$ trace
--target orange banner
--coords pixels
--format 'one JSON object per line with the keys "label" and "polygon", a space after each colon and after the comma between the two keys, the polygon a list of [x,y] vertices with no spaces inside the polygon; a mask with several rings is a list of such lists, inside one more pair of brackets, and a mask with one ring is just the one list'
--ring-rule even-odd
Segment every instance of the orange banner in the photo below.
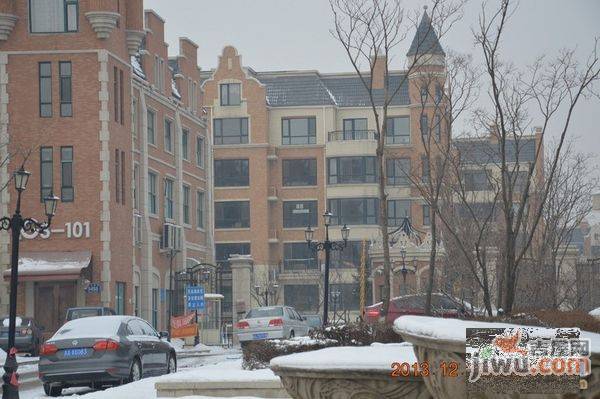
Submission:
{"label": "orange banner", "polygon": [[198,331],[198,327],[196,323],[193,322],[195,318],[195,313],[189,313],[191,314],[171,318],[171,338],[180,338],[196,336]]}

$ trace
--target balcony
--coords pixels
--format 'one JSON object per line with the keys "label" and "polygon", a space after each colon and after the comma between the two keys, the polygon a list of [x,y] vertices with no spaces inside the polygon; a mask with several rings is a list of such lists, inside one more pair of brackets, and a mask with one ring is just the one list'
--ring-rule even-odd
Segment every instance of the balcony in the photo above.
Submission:
{"label": "balcony", "polygon": [[368,140],[372,140],[377,141],[379,136],[377,132],[373,130],[361,130],[345,131],[333,131],[329,132],[328,137],[328,142],[339,141],[345,141]]}

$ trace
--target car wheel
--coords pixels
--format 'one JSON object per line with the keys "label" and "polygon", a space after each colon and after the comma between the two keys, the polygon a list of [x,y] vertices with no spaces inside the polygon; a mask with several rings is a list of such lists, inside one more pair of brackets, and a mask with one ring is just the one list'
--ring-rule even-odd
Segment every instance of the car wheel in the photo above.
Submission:
{"label": "car wheel", "polygon": [[53,386],[47,383],[43,383],[44,393],[48,396],[52,397],[56,397],[61,396],[62,392],[62,386]]}
{"label": "car wheel", "polygon": [[177,370],[177,364],[175,356],[173,354],[169,354],[168,359],[167,370],[167,374],[171,374],[176,372]]}
{"label": "car wheel", "polygon": [[135,358],[133,362],[131,367],[130,372],[129,382],[133,382],[138,381],[142,378],[142,368],[139,359]]}
{"label": "car wheel", "polygon": [[295,337],[295,334],[293,330],[291,330],[289,336],[290,339]]}

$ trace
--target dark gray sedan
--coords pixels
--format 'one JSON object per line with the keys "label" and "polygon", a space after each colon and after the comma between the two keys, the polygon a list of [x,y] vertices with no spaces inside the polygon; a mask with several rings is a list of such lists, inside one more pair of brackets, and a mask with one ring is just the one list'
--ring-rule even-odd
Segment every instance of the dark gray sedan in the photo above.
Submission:
{"label": "dark gray sedan", "polygon": [[117,385],[125,382],[136,381],[144,377],[175,372],[177,365],[175,349],[166,340],[168,334],[156,332],[145,320],[131,316],[100,316],[73,320],[66,323],[42,346],[39,364],[39,376],[43,383],[46,396],[60,396],[64,388],[80,386],[99,388],[105,385]]}

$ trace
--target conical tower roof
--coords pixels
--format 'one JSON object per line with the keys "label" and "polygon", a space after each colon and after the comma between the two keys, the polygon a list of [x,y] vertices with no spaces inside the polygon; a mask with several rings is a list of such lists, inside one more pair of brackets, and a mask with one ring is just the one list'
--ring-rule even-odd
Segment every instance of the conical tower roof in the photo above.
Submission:
{"label": "conical tower roof", "polygon": [[407,56],[411,56],[427,54],[433,54],[445,56],[445,52],[444,52],[434,28],[433,28],[430,18],[425,10],[422,17],[408,52]]}

